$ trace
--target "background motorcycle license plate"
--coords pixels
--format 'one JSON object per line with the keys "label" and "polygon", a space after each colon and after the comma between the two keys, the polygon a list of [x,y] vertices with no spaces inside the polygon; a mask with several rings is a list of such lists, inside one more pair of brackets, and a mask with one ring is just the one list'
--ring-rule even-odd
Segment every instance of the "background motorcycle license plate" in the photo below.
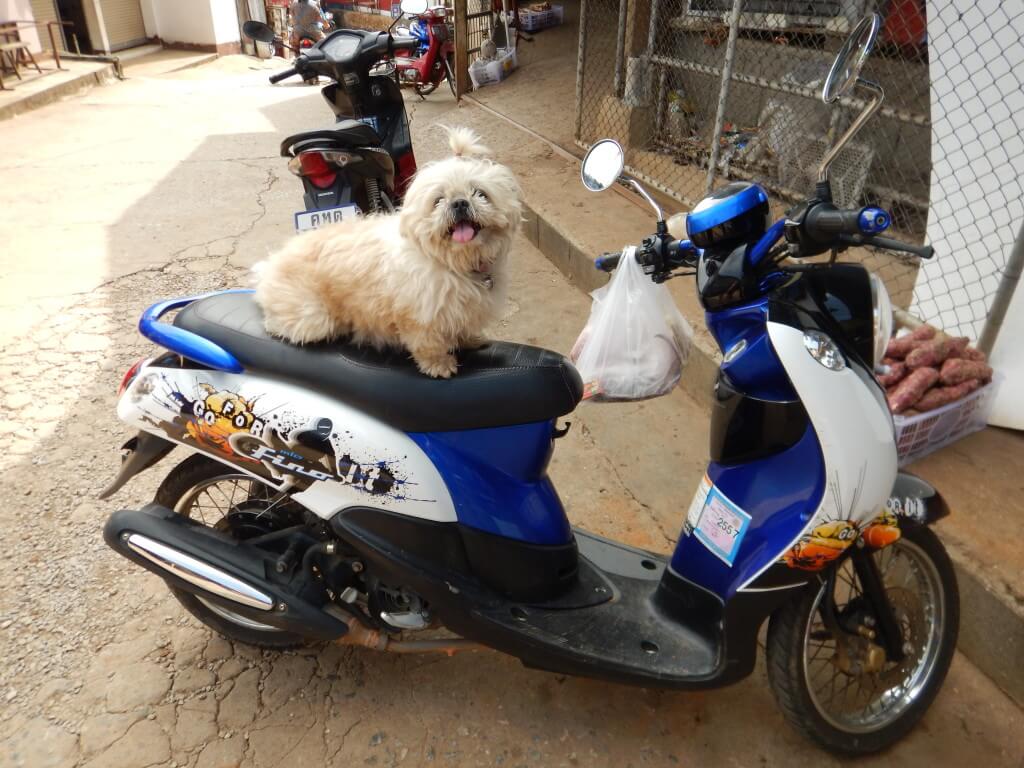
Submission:
{"label": "background motorcycle license plate", "polygon": [[313,211],[295,212],[295,227],[298,232],[317,228],[345,220],[349,220],[358,216],[360,212],[358,206],[352,204],[343,206]]}

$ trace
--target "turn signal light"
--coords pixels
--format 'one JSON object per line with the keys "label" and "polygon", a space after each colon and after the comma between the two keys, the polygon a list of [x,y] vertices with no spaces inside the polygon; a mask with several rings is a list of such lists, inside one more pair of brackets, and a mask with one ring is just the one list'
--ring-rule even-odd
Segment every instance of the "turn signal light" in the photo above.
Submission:
{"label": "turn signal light", "polygon": [[129,368],[122,378],[117,392],[117,396],[120,397],[128,387],[137,375],[142,366],[145,361],[145,358],[141,358]]}

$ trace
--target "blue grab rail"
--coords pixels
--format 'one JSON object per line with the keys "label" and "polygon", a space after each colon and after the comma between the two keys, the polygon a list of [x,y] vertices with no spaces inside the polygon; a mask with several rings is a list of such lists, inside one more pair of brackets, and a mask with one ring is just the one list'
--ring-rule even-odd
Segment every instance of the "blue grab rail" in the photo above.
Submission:
{"label": "blue grab rail", "polygon": [[154,304],[144,311],[139,322],[139,331],[144,337],[169,350],[189,359],[212,368],[232,373],[241,373],[244,369],[237,359],[229,352],[213,342],[197,334],[170,324],[160,322],[160,318],[170,311],[184,307],[193,302],[207,297],[224,293],[252,293],[253,289],[231,289],[195,296],[168,300]]}

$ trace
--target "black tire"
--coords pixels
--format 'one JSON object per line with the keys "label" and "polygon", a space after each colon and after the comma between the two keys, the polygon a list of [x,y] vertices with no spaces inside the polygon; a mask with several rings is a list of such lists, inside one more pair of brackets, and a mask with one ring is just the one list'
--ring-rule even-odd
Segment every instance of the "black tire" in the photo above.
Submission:
{"label": "black tire", "polygon": [[942,588],[943,610],[943,625],[933,663],[916,697],[889,722],[869,731],[845,730],[828,721],[816,704],[809,687],[804,660],[806,632],[817,611],[815,605],[825,586],[819,590],[809,589],[773,614],[767,633],[767,672],[773,693],[787,720],[805,736],[831,752],[852,756],[864,755],[885,749],[905,736],[923,716],[940,690],[955,652],[959,625],[959,595],[954,569],[940,540],[929,528],[915,525],[903,531],[901,539],[890,547],[899,547],[901,542],[908,541],[933,563]]}
{"label": "black tire", "polygon": [[[263,630],[237,623],[216,612],[192,593],[168,584],[170,591],[188,612],[209,628],[230,640],[262,648],[283,650],[297,647],[307,643],[303,636],[279,630]],[[193,454],[177,465],[166,477],[156,492],[155,502],[176,511],[180,502],[197,486],[214,480],[219,477],[237,475],[224,465],[199,454]]]}

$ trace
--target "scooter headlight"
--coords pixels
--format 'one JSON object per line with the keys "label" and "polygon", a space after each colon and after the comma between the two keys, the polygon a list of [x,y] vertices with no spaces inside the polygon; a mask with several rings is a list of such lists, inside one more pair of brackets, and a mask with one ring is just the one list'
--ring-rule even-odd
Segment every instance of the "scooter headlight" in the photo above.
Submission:
{"label": "scooter headlight", "polygon": [[810,355],[821,365],[832,371],[840,371],[846,368],[846,360],[838,346],[828,335],[819,331],[811,330],[804,333],[804,345]]}
{"label": "scooter headlight", "polygon": [[893,331],[893,309],[891,299],[883,281],[873,273],[869,275],[872,295],[874,344],[873,351],[873,365],[876,369],[880,366]]}

